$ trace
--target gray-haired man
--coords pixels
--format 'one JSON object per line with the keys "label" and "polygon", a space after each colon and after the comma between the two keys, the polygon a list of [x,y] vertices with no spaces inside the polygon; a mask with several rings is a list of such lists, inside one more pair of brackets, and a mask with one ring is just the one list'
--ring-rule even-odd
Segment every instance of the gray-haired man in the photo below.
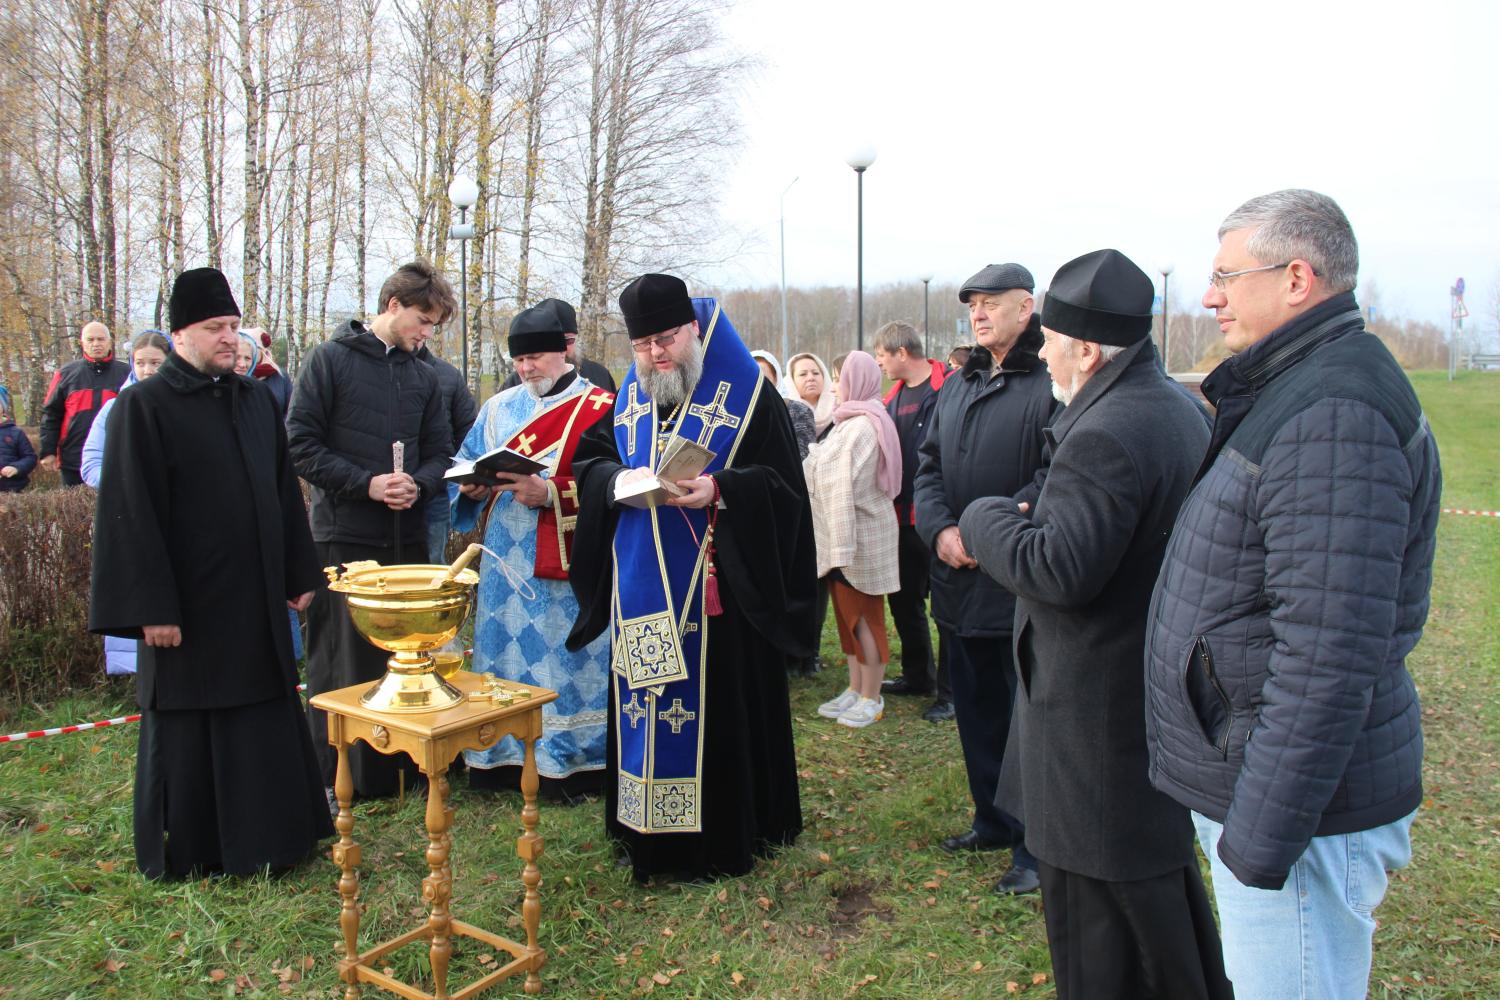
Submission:
{"label": "gray-haired man", "polygon": [[1218,408],[1210,446],[1174,529],[1153,597],[1146,649],[1148,742],[1154,786],[1191,809],[1209,860],[1221,919],[1226,967],[1239,998],[1363,997],[1367,989],[1375,909],[1385,893],[1388,872],[1409,862],[1409,824],[1421,799],[1422,713],[1404,660],[1420,636],[1427,614],[1441,479],[1436,446],[1408,380],[1382,343],[1366,330],[1354,296],[1358,248],[1347,218],[1330,197],[1289,189],[1249,200],[1225,220],[1204,307],[1213,309],[1232,355],[1203,382],[1204,395]]}

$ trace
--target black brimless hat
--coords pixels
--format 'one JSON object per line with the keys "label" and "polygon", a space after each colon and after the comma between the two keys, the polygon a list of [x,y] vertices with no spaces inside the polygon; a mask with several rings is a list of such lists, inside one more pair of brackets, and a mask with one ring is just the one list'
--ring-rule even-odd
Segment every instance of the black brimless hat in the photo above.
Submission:
{"label": "black brimless hat", "polygon": [[619,305],[631,339],[649,337],[694,321],[696,317],[686,284],[679,278],[667,274],[648,273],[632,281],[620,294]]}
{"label": "black brimless hat", "polygon": [[507,347],[512,357],[530,354],[553,352],[561,353],[566,351],[565,333],[568,329],[557,309],[558,300],[548,299],[518,313],[513,319],[509,327]]}
{"label": "black brimless hat", "polygon": [[556,298],[549,298],[538,302],[537,306],[549,305],[555,310],[558,321],[562,324],[563,333],[577,334],[578,330],[576,311],[570,303]]}
{"label": "black brimless hat", "polygon": [[1015,263],[989,264],[969,279],[961,286],[958,297],[961,303],[966,303],[974,292],[993,294],[1015,289],[1022,289],[1029,293],[1035,289],[1035,283],[1032,274],[1022,265]]}
{"label": "black brimless hat", "polygon": [[1152,329],[1152,310],[1155,291],[1153,282],[1139,267],[1117,250],[1105,249],[1085,254],[1062,266],[1056,273],[1044,299],[1042,322],[1045,327],[1075,339],[1113,346],[1130,346],[1146,338]]}
{"label": "black brimless hat", "polygon": [[174,332],[201,321],[217,317],[242,315],[223,273],[216,268],[203,267],[187,270],[178,276],[173,284],[168,307],[169,329]]}

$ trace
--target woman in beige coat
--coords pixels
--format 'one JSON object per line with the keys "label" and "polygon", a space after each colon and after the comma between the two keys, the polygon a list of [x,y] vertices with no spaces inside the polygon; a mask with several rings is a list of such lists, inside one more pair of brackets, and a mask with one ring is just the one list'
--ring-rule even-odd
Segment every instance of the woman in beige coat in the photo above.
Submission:
{"label": "woman in beige coat", "polygon": [[868,353],[850,352],[841,369],[837,407],[829,436],[813,446],[803,464],[813,513],[819,577],[828,577],[841,646],[848,659],[849,689],[818,708],[819,714],[853,728],[868,726],[884,715],[880,687],[889,658],[883,596],[899,589],[897,520],[892,500],[899,493],[902,464],[896,428],[879,400],[880,368]]}

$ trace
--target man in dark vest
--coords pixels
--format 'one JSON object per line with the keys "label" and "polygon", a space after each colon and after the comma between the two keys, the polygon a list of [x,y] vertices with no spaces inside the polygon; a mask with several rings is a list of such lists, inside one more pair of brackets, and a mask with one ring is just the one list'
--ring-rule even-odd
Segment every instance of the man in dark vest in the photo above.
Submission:
{"label": "man in dark vest", "polygon": [[141,640],[135,691],[142,713],[135,781],[134,828],[137,864],[148,877],[185,877],[214,872],[245,874],[291,867],[333,832],[311,741],[302,716],[286,608],[305,609],[322,576],[287,448],[279,404],[263,382],[233,374],[241,313],[222,274],[211,267],[184,272],[174,283],[169,309],[174,349],[157,374],[120,397],[111,414],[96,516],[90,625],[92,632]]}
{"label": "man in dark vest", "polygon": [[1116,250],[1100,250],[1063,265],[1048,288],[1042,320],[1045,358],[1054,396],[1066,406],[1047,431],[1052,457],[1034,511],[1010,498],[979,499],[960,519],[963,542],[984,572],[1016,595],[1015,656],[1019,679],[1014,721],[998,797],[1026,819],[1026,846],[1037,859],[1054,972],[1059,998],[1229,998],[1218,935],[1193,849],[1193,831],[1187,809],[1151,787],[1148,779],[1142,654],[1149,598],[1175,517],[1209,437],[1206,413],[1167,380],[1150,339],[1154,287],[1147,275]]}

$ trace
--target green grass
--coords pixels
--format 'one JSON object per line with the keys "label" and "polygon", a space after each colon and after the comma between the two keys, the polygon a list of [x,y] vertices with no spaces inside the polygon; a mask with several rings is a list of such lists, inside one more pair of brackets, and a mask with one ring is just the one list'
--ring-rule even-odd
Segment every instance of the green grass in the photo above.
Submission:
{"label": "green grass", "polygon": [[[744,877],[706,885],[637,886],[617,867],[601,833],[601,806],[543,806],[543,943],[551,955],[543,978],[550,996],[973,997],[1053,995],[1038,898],[1000,900],[989,891],[1005,856],[949,857],[931,845],[968,823],[967,798],[955,729],[921,722],[922,699],[890,699],[886,721],[857,733],[815,718],[815,705],[842,688],[840,670],[792,683],[806,832],[798,843]],[[0,998],[343,996],[334,970],[338,947],[336,873],[325,852],[284,877],[151,884],[134,873],[129,816],[135,732],[129,727],[0,747]],[[1432,616],[1411,665],[1425,699],[1428,800],[1414,828],[1415,862],[1394,878],[1380,917],[1371,996],[1484,997],[1500,995],[1500,623],[1500,521],[1443,517]],[[455,914],[503,933],[519,935],[519,796],[472,794],[455,780]],[[1450,386],[1439,372],[1414,377],[1443,451],[1448,506],[1500,508],[1500,375],[1466,374]],[[364,845],[364,943],[416,925],[424,867],[421,801],[361,803],[355,837]],[[128,711],[123,689],[115,686],[70,702],[11,712],[6,731],[54,720],[86,720]],[[486,951],[460,941],[452,983],[476,975]],[[421,975],[426,951],[416,946],[390,962],[403,975]],[[518,982],[496,993],[519,995]]]}

